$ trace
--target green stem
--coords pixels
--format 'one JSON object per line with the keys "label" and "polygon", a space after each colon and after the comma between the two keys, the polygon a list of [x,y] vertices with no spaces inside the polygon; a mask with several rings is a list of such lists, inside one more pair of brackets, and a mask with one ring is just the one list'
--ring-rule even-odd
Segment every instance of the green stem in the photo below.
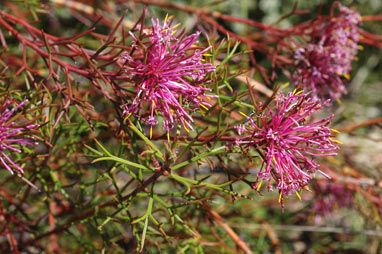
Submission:
{"label": "green stem", "polygon": [[135,125],[130,122],[130,123],[129,127],[139,136],[153,149],[154,149],[155,153],[154,154],[163,162],[165,162],[164,156],[158,148],[142,133],[137,129]]}
{"label": "green stem", "polygon": [[199,160],[205,157],[216,154],[223,153],[226,147],[224,146],[213,149],[209,152],[203,153],[196,156],[186,161],[180,163],[171,167],[172,172],[173,171],[181,168],[191,163]]}

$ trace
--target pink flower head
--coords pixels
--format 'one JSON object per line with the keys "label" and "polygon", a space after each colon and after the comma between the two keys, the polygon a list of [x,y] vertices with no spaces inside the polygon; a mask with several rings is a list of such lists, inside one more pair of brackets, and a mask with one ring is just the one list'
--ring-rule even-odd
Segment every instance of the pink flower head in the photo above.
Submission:
{"label": "pink flower head", "polygon": [[336,17],[331,18],[328,22],[316,27],[315,36],[307,46],[303,46],[296,49],[294,57],[296,60],[296,72],[294,76],[295,83],[302,84],[308,90],[313,92],[313,96],[318,97],[324,97],[327,93],[332,99],[337,99],[347,92],[344,83],[344,79],[350,79],[351,64],[356,56],[358,48],[362,46],[357,46],[360,35],[357,25],[361,22],[361,16],[356,12],[351,10],[346,7],[341,6],[339,13]]}
{"label": "pink flower head", "polygon": [[248,117],[245,123],[237,128],[238,132],[241,136],[237,141],[237,144],[245,148],[253,146],[257,149],[262,149],[263,161],[254,188],[259,189],[263,180],[270,182],[271,177],[276,181],[281,200],[282,195],[290,195],[306,186],[311,178],[314,172],[319,171],[325,176],[327,175],[318,170],[319,166],[313,157],[330,156],[337,154],[333,151],[339,148],[332,139],[331,129],[328,127],[333,116],[311,123],[306,121],[309,116],[323,107],[318,100],[310,98],[305,94],[299,93],[290,93],[285,96],[283,94],[279,94],[274,106],[266,108],[258,117],[255,113]]}
{"label": "pink flower head", "polygon": [[[200,98],[203,96],[208,98],[212,96],[205,93],[212,90],[199,85],[203,83],[207,83],[206,74],[214,71],[215,67],[208,63],[204,63],[203,55],[211,48],[209,47],[203,50],[196,46],[198,42],[199,32],[186,36],[175,36],[176,30],[174,30],[178,25],[171,27],[171,20],[166,18],[162,26],[158,19],[152,21],[153,25],[147,41],[141,42],[134,34],[129,33],[135,40],[132,46],[132,51],[124,53],[121,58],[124,63],[124,68],[136,83],[136,96],[132,102],[124,105],[124,115],[127,117],[133,115],[144,121],[147,124],[153,126],[158,124],[158,115],[163,115],[163,129],[169,132],[175,125],[176,121],[180,122],[186,130],[193,128],[189,122],[194,122],[189,112],[210,106]],[[147,105],[150,109],[148,114],[142,114],[143,107]]]}
{"label": "pink flower head", "polygon": [[22,137],[25,135],[24,131],[33,128],[37,127],[37,125],[29,125],[22,127],[16,126],[14,122],[9,122],[9,120],[15,111],[24,105],[27,101],[26,99],[10,110],[9,111],[8,107],[13,104],[10,100],[6,99],[0,107],[0,165],[2,165],[13,175],[15,168],[19,173],[23,173],[23,169],[19,166],[14,163],[8,154],[13,152],[20,153],[22,152],[16,146],[25,145],[34,145],[38,143],[32,142],[30,138]]}

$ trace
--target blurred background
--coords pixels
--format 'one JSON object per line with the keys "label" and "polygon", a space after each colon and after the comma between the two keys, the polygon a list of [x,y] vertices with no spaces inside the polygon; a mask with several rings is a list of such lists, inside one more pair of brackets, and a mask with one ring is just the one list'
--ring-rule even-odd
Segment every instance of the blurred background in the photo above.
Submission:
{"label": "blurred background", "polygon": [[[374,46],[363,45],[364,50],[358,52],[358,60],[354,62],[350,81],[346,86],[349,93],[341,99],[341,103],[334,103],[321,116],[334,113],[333,127],[341,132],[337,138],[341,143],[341,151],[338,156],[321,160],[322,171],[330,173],[331,181],[319,175],[310,184],[310,191],[303,191],[301,201],[295,196],[289,197],[282,212],[278,201],[278,193],[263,191],[263,195],[257,194],[245,184],[235,184],[235,191],[251,196],[252,200],[238,200],[234,202],[228,197],[215,195],[210,202],[211,206],[255,253],[287,253],[306,254],[333,253],[364,254],[382,253],[382,69],[382,49]],[[298,1],[298,10],[308,10],[306,14],[292,15],[278,22],[281,17],[291,12],[297,2],[290,0],[209,0],[137,1],[119,0],[95,1],[41,0],[17,1],[3,0],[0,4],[0,8],[16,16],[28,10],[41,21],[34,26],[54,35],[68,36],[84,31],[91,25],[89,16],[94,12],[105,17],[110,21],[116,21],[127,10],[126,22],[133,24],[138,19],[146,3],[147,9],[147,18],[152,17],[164,18],[169,13],[190,32],[198,29],[215,40],[222,40],[226,35],[197,17],[195,10],[207,10],[285,28],[293,26],[314,18],[321,8],[321,15],[328,15],[333,1]],[[220,243],[211,246],[205,244],[203,253],[240,253],[222,227],[216,227],[211,231],[210,225],[199,222],[197,230],[204,242]],[[254,54],[257,64],[270,72],[275,71],[278,77],[268,83],[258,71],[251,70],[252,77],[273,89],[275,84],[283,84],[288,80],[281,70],[272,69],[272,64],[267,57],[255,50]],[[242,23],[216,18],[216,22],[229,31],[246,38],[256,41],[256,36],[263,31]],[[360,0],[358,1],[340,1],[344,6],[349,4],[363,16],[382,15],[382,0]],[[183,241],[184,245],[164,243],[160,253],[197,253],[191,248],[179,248],[186,245]],[[382,20],[362,23],[360,27],[373,34],[382,35]],[[185,221],[190,215],[190,220],[207,216],[195,207],[187,207],[181,212]],[[134,243],[124,244],[116,241],[120,247],[107,253],[134,253]],[[236,162],[233,154],[226,159],[234,161],[232,168],[248,168],[255,173],[259,166],[252,166],[247,162]],[[249,55],[244,55],[232,60],[236,64],[251,69]],[[107,34],[111,29],[106,22],[97,26],[96,33]],[[146,243],[147,253],[159,253],[157,245],[150,241]],[[97,248],[91,245],[94,239],[86,243],[86,253],[96,253]],[[208,169],[203,170],[203,164],[200,170],[188,167],[188,170],[201,175],[210,173]],[[225,173],[216,171],[211,178],[211,182],[225,177]],[[87,38],[82,42],[91,48],[99,42]],[[239,90],[244,88],[238,81],[232,81],[231,87]],[[97,106],[100,111],[112,106],[100,101]],[[247,51],[247,46],[241,43],[239,51]],[[0,170],[0,180],[5,177],[6,172]],[[110,230],[110,239],[119,234]],[[60,241],[69,241],[73,235]],[[10,46],[17,43],[9,39]],[[292,86],[282,91],[294,90]],[[32,251],[24,253],[38,253]]]}

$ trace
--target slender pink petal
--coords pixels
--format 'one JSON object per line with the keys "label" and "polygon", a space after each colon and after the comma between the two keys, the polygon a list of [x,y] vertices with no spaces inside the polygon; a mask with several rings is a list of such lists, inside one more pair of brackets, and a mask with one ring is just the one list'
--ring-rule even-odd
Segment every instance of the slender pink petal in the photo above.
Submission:
{"label": "slender pink petal", "polygon": [[23,173],[23,169],[14,162],[10,157],[11,152],[21,153],[21,150],[17,148],[23,145],[35,145],[31,138],[26,138],[23,134],[26,130],[38,127],[37,125],[30,125],[23,127],[14,127],[15,124],[13,122],[7,123],[15,111],[24,105],[27,101],[25,100],[10,110],[7,108],[13,104],[9,100],[5,100],[0,108],[0,165],[4,166],[9,172],[13,174],[15,172],[12,170],[17,170],[18,172]]}

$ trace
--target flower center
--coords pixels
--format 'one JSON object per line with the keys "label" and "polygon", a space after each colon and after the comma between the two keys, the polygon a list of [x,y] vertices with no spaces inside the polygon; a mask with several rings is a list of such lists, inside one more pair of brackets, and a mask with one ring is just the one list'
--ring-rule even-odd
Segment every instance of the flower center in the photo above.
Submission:
{"label": "flower center", "polygon": [[272,131],[274,130],[270,128],[267,133],[266,136],[267,141],[274,141],[275,143],[279,143],[280,139],[279,133],[276,131]]}

